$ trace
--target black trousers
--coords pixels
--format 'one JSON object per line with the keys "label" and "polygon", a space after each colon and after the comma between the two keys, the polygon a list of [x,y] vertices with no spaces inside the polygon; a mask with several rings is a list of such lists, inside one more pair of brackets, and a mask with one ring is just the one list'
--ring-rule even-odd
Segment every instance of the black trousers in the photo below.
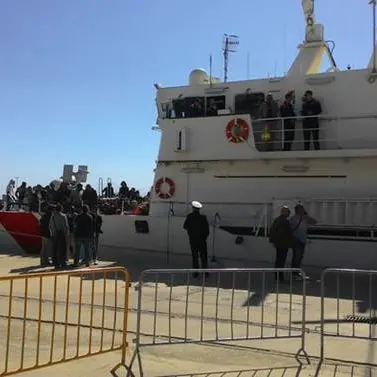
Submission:
{"label": "black trousers", "polygon": [[292,143],[294,139],[295,133],[295,123],[293,122],[285,121],[284,124],[284,146],[283,150],[286,151],[290,151],[291,149]]}
{"label": "black trousers", "polygon": [[301,267],[305,252],[305,247],[306,245],[298,240],[295,240],[293,248],[293,254],[292,263],[291,267],[294,268],[300,269]]}
{"label": "black trousers", "polygon": [[319,138],[319,124],[318,120],[314,119],[315,120],[304,120],[303,123],[304,144],[305,150],[310,150],[310,144],[311,138],[313,139],[314,147],[315,151],[320,149]]}
{"label": "black trousers", "polygon": [[[275,264],[275,268],[284,268],[286,262],[289,249],[287,248],[276,248],[276,255]],[[283,272],[279,272],[276,277],[280,279],[278,280],[284,280],[284,274]]]}
{"label": "black trousers", "polygon": [[200,268],[199,265],[199,259],[200,257],[201,264],[201,268],[206,269],[208,266],[207,244],[206,240],[198,240],[190,239],[190,244],[192,256],[192,269],[196,269]]}
{"label": "black trousers", "polygon": [[55,267],[62,267],[66,266],[67,254],[67,242],[65,234],[62,232],[63,233],[59,233],[54,237],[52,239],[53,244],[52,249],[52,256],[53,262]]}

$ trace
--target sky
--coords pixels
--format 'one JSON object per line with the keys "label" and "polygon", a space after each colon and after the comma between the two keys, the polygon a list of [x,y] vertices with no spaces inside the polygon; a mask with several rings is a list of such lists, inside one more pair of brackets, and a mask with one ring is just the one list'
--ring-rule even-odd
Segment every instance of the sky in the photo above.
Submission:
{"label": "sky", "polygon": [[[155,91],[153,83],[157,82],[164,86],[186,85],[191,70],[200,67],[208,70],[210,53],[213,57],[214,76],[222,76],[222,38],[224,33],[239,35],[240,41],[238,52],[230,57],[229,81],[261,77],[280,75],[287,71],[304,36],[304,20],[300,0],[271,1],[241,0],[12,0],[0,0],[0,192],[4,192],[9,179],[16,177],[33,185],[46,184],[61,176],[64,164],[89,165],[90,174],[88,179],[97,189],[99,177],[110,178],[116,186],[123,180],[145,192],[151,187],[161,134],[151,129],[156,122]],[[316,21],[324,24],[326,38],[336,41],[335,57],[339,67],[364,68],[367,64],[372,52],[372,11],[367,0],[316,0]]]}

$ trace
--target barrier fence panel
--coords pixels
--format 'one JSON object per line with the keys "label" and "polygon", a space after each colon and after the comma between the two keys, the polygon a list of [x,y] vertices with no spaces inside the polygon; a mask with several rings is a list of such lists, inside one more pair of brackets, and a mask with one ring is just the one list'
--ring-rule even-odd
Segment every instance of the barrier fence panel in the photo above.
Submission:
{"label": "barrier fence panel", "polygon": [[80,358],[116,350],[122,350],[121,360],[117,367],[125,366],[127,321],[130,279],[126,269],[117,267],[46,272],[22,275],[0,277],[0,376],[6,376]]}
{"label": "barrier fence panel", "polygon": [[[168,269],[164,270],[146,270],[141,275],[138,288],[137,329],[135,344],[135,350],[130,362],[130,371],[137,362],[140,376],[144,375],[140,350],[144,347],[153,346],[181,345],[189,343],[226,343],[236,341],[250,340],[298,338],[301,342],[296,356],[304,356],[309,361],[305,348],[306,278],[303,271],[294,269],[217,269],[203,270],[181,269]],[[275,278],[278,272],[286,275],[287,281],[284,283]],[[304,278],[300,281],[294,279],[294,274],[301,274]],[[296,327],[293,322],[301,322]],[[134,375],[131,371],[129,375]]]}
{"label": "barrier fence panel", "polygon": [[[320,358],[322,362],[328,356],[325,351],[325,337],[339,337],[351,339],[356,339],[374,342],[377,338],[377,271],[371,270],[339,269],[327,269],[322,273],[321,284],[321,345]],[[374,352],[373,348],[368,348]]]}

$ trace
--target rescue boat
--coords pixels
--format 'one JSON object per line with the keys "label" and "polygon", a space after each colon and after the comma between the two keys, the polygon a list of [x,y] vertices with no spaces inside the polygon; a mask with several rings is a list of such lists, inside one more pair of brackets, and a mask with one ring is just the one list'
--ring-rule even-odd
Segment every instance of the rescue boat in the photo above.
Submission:
{"label": "rescue boat", "polygon": [[[274,251],[268,240],[269,227],[283,205],[303,204],[309,214],[317,220],[317,225],[309,228],[310,240],[305,258],[305,264],[323,267],[377,268],[376,248],[377,234],[377,180],[374,173],[377,162],[377,114],[376,110],[377,86],[377,65],[375,32],[372,56],[364,69],[341,69],[336,65],[332,47],[324,38],[324,26],[315,21],[313,0],[302,0],[306,24],[305,38],[298,48],[298,53],[289,70],[285,76],[230,82],[213,77],[202,69],[191,71],[187,86],[165,87],[156,84],[157,123],[155,130],[161,133],[161,138],[148,216],[104,216],[102,245],[152,251],[168,255],[190,253],[187,237],[183,229],[183,222],[193,200],[199,200],[211,224],[209,248],[213,261],[218,258],[250,265],[255,261],[272,261]],[[294,138],[290,150],[284,150],[287,119],[279,116],[264,118],[259,114],[268,93],[279,104],[283,102],[285,94],[293,91],[295,96]],[[319,116],[319,149],[305,149],[303,124],[310,116],[301,116],[302,96],[309,89],[322,106],[322,112]],[[37,218],[34,214],[1,212],[0,217],[2,226],[11,234],[22,233],[24,238],[14,237],[20,245],[37,239]],[[331,68],[325,72],[319,71],[324,57],[329,60]],[[375,2],[371,2],[375,14]]]}

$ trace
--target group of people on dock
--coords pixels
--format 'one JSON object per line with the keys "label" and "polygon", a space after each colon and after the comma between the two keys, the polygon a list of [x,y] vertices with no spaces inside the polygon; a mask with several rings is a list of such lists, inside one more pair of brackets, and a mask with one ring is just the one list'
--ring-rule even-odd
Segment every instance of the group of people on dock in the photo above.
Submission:
{"label": "group of people on dock", "polygon": [[[102,217],[96,212],[90,210],[89,206],[85,204],[78,210],[73,206],[64,214],[62,204],[48,205],[46,212],[41,216],[40,221],[41,234],[43,241],[40,258],[42,267],[53,266],[57,269],[67,268],[69,262],[69,258],[73,259],[72,267],[77,267],[81,265],[90,266],[91,263],[97,265],[99,238],[102,231]],[[81,258],[81,252],[83,248],[83,258]]]}
{"label": "group of people on dock", "polygon": [[[292,273],[293,280],[301,280],[303,277],[299,274],[304,256],[308,235],[307,230],[309,226],[316,224],[316,220],[309,216],[302,204],[297,204],[294,209],[294,213],[292,216],[289,207],[285,205],[281,209],[280,215],[275,219],[269,231],[269,237],[270,243],[276,248],[275,268],[284,270],[289,252],[290,248],[293,252],[291,264],[291,268],[297,271]],[[210,233],[208,220],[205,215],[200,213],[202,206],[201,202],[195,201],[191,202],[192,212],[187,215],[183,226],[188,235],[192,256],[192,268],[196,269],[200,268],[207,269],[208,265],[207,240]],[[285,284],[286,278],[283,272],[277,272],[276,279]],[[194,277],[198,277],[198,273],[194,273]]]}
{"label": "group of people on dock", "polygon": [[[308,236],[307,227],[316,224],[316,220],[308,215],[305,209],[301,204],[297,204],[294,209],[294,215],[290,216],[291,212],[288,206],[282,206],[280,214],[274,221],[270,229],[269,236],[269,240],[276,250],[275,268],[280,269],[284,269],[290,248],[293,253],[291,267],[293,269],[300,269],[304,256]],[[276,275],[280,282],[285,282],[285,277],[283,272],[280,272]],[[294,279],[301,279],[301,275],[297,272],[292,274]]]}

